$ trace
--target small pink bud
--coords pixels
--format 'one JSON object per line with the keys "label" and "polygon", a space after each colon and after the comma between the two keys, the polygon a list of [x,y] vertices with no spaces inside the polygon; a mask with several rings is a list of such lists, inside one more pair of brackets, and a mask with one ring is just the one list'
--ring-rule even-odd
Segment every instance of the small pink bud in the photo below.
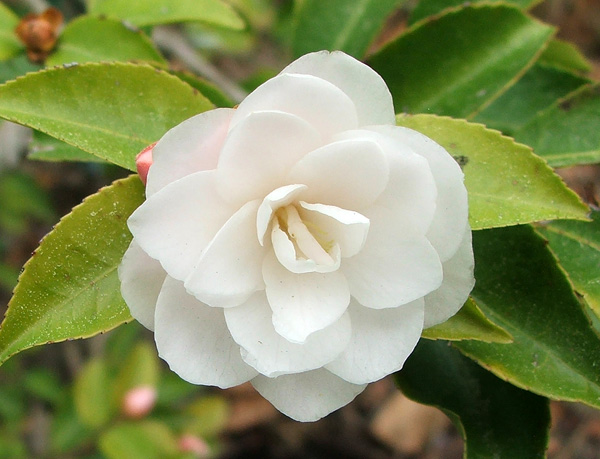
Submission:
{"label": "small pink bud", "polygon": [[128,391],[123,398],[122,407],[122,412],[126,417],[134,419],[140,419],[147,415],[153,408],[155,404],[157,396],[157,392],[155,388],[151,386],[138,386]]}
{"label": "small pink bud", "polygon": [[187,452],[195,454],[197,458],[202,458],[207,457],[210,453],[210,448],[206,442],[202,438],[195,436],[191,434],[184,434],[179,438],[178,443],[179,448],[181,452]]}
{"label": "small pink bud", "polygon": [[136,157],[136,167],[139,175],[144,185],[145,185],[147,181],[147,177],[149,169],[152,164],[153,160],[152,155],[153,149],[157,142],[154,142],[142,150]]}

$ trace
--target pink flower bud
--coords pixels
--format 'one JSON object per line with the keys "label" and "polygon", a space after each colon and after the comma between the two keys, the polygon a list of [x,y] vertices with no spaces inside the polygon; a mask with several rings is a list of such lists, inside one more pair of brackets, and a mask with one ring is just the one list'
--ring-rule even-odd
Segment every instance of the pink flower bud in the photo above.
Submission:
{"label": "pink flower bud", "polygon": [[153,149],[156,144],[156,141],[142,150],[136,157],[136,167],[139,175],[142,181],[145,185],[147,181],[147,177],[149,169],[153,162],[152,155]]}
{"label": "pink flower bud", "polygon": [[147,415],[153,408],[155,404],[157,396],[157,392],[155,388],[151,386],[138,386],[128,391],[123,398],[122,407],[122,412],[126,417],[134,419],[140,419]]}
{"label": "pink flower bud", "polygon": [[191,434],[184,434],[179,438],[178,445],[181,452],[189,452],[194,454],[200,458],[209,457],[210,449],[207,443],[201,438]]}

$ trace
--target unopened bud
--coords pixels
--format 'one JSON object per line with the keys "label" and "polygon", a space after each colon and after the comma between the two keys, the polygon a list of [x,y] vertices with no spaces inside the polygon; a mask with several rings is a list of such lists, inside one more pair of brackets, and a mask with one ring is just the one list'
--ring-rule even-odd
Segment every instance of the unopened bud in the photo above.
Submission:
{"label": "unopened bud", "polygon": [[146,185],[149,169],[152,164],[153,160],[152,155],[154,146],[156,145],[156,141],[142,150],[136,157],[136,167],[141,180],[145,186]]}
{"label": "unopened bud", "polygon": [[181,452],[188,453],[193,453],[196,457],[200,458],[204,458],[209,456],[210,452],[210,448],[208,444],[201,438],[191,434],[184,434],[179,438],[178,445]]}
{"label": "unopened bud", "polygon": [[151,412],[155,404],[157,396],[157,392],[155,388],[151,386],[140,386],[129,390],[125,395],[122,404],[122,412],[126,417],[134,419],[139,419],[144,417]]}

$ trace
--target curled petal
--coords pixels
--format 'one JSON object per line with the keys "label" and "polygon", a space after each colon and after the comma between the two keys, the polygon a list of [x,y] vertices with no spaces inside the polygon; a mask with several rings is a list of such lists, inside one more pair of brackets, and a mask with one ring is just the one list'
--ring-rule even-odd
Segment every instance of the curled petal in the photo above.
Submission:
{"label": "curled petal", "polygon": [[256,291],[264,288],[261,272],[262,263],[265,251],[256,237],[256,214],[259,204],[257,199],[246,204],[225,223],[205,249],[189,275],[185,280],[185,288],[199,300],[211,306],[220,307],[232,307],[243,303]]}
{"label": "curled petal", "polygon": [[472,233],[468,224],[458,250],[449,260],[445,261],[442,265],[444,275],[442,284],[439,288],[425,296],[425,328],[444,322],[458,312],[467,299],[475,284],[474,273],[474,258],[472,246]]}
{"label": "curled petal", "polygon": [[118,269],[118,273],[121,284],[121,293],[133,317],[150,330],[154,330],[154,323],[156,304],[163,283],[167,275],[160,263],[147,255],[141,248],[134,239],[125,253],[122,261]]}
{"label": "curled petal", "polygon": [[303,344],[292,343],[276,332],[272,322],[272,312],[264,292],[255,293],[245,304],[237,307],[225,309],[225,316],[228,327],[234,339],[242,348],[242,356],[245,362],[252,366],[260,373],[269,377],[301,372],[319,368],[336,358],[348,344],[351,332],[349,319],[347,314],[343,314],[338,321],[327,327],[310,335]]}
{"label": "curled petal", "polygon": [[306,186],[301,184],[293,184],[278,188],[267,195],[261,204],[257,212],[257,232],[260,244],[264,246],[264,238],[274,213],[279,208],[288,205],[296,199],[306,188]]}
{"label": "curled petal", "polygon": [[159,354],[180,377],[194,384],[212,385],[224,388],[230,387],[243,383],[256,376],[257,372],[242,361],[239,347],[233,340],[225,323],[222,309],[210,307],[200,302],[187,293],[182,283],[167,277],[160,293],[156,309],[156,319],[155,338]]}
{"label": "curled petal", "polygon": [[215,169],[217,165],[218,159],[234,110],[221,108],[199,114],[185,121],[168,131],[155,146],[152,151],[152,166],[148,175],[148,182],[145,194],[150,197],[169,183],[196,172]]}
{"label": "curled petal", "polygon": [[267,298],[273,312],[272,320],[275,331],[291,342],[302,343],[312,334],[329,326],[338,320],[345,311],[350,301],[350,295],[347,282],[344,276],[338,271],[325,274],[315,273],[296,274],[289,271],[279,263],[272,251],[265,259],[263,266],[263,275],[266,287]]}
{"label": "curled petal", "polygon": [[311,422],[320,419],[335,410],[349,403],[366,388],[366,385],[358,385],[350,383],[336,376],[324,369],[319,369],[298,374],[283,375],[273,379],[259,374],[251,383],[261,395],[268,400],[280,411],[292,419],[303,422]]}
{"label": "curled petal", "polygon": [[302,56],[283,69],[281,73],[304,74],[316,76],[332,83],[346,93],[354,103],[358,117],[359,126],[376,125],[395,125],[395,113],[391,94],[383,78],[369,67],[343,52],[336,51],[332,52],[321,51]]}
{"label": "curled petal", "polygon": [[342,90],[329,82],[311,75],[282,74],[267,81],[250,94],[238,107],[232,121],[233,126],[250,114],[261,111],[280,111],[298,116],[315,128],[320,134],[322,144],[327,142],[335,133],[350,129],[355,129],[358,125],[357,114],[354,104]]}
{"label": "curled petal", "polygon": [[335,360],[324,367],[329,371],[346,380],[355,384],[362,384],[375,381],[401,369],[404,363],[415,347],[420,337],[423,327],[423,298],[395,308],[379,310],[364,307],[353,300],[348,309],[352,326],[352,337],[349,344],[341,355]]}

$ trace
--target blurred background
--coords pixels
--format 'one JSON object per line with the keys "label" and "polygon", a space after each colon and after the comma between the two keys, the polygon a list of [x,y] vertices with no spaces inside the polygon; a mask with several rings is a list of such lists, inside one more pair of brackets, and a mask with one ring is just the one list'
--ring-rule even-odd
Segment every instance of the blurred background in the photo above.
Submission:
{"label": "blurred background", "polygon": [[[179,379],[158,359],[151,335],[136,323],[131,323],[89,340],[64,342],[24,351],[0,367],[0,458],[249,458],[461,458],[464,450],[460,436],[443,412],[411,402],[398,392],[391,377],[375,383],[348,406],[315,423],[303,424],[286,419],[248,385],[222,390],[193,386]],[[46,233],[83,198],[127,173],[117,167],[98,163],[50,163],[26,159],[26,154],[48,147],[49,140],[32,136],[31,130],[0,121],[0,314],[4,314],[20,270]],[[174,69],[190,70],[224,87],[234,101],[276,73],[291,60],[290,39],[292,0],[229,0],[249,25],[241,32],[194,23],[157,29],[153,38]],[[600,80],[600,0],[547,0],[533,9],[533,15],[559,27],[558,37],[576,44],[594,65],[590,77]],[[553,422],[548,454],[552,458],[600,458],[600,413],[584,406],[564,403],[551,403]],[[600,200],[600,169],[594,165],[560,170],[560,174],[588,203],[597,205]],[[62,11],[66,22],[85,12],[84,0],[7,0],[2,2],[20,16],[52,6]],[[416,1],[407,1],[390,18],[373,49],[401,32]],[[41,67],[23,57],[0,67],[0,82]]]}

